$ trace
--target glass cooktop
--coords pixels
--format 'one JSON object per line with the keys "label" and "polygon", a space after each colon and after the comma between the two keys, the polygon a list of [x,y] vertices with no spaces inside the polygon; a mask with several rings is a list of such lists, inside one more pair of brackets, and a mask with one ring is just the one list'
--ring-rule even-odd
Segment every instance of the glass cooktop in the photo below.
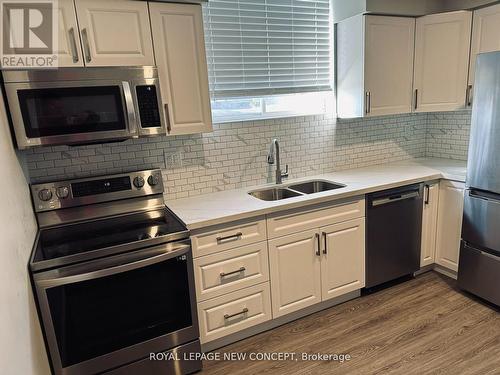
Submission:
{"label": "glass cooktop", "polygon": [[137,248],[148,246],[148,242],[163,242],[168,241],[167,236],[179,233],[185,232],[186,228],[178,219],[165,208],[158,210],[139,213],[88,222],[41,230],[33,263],[42,262],[98,250],[118,247],[131,244],[137,244]]}

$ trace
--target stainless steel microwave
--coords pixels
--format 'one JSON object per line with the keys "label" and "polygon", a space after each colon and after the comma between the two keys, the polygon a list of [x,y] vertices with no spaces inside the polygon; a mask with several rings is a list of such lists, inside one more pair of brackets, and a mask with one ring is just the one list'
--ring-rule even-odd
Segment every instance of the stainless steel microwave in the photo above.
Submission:
{"label": "stainless steel microwave", "polygon": [[3,75],[7,101],[18,147],[22,149],[35,146],[85,144],[166,134],[165,119],[162,109],[157,68],[150,66],[135,67],[73,68],[60,68],[56,70],[30,70],[4,71]]}

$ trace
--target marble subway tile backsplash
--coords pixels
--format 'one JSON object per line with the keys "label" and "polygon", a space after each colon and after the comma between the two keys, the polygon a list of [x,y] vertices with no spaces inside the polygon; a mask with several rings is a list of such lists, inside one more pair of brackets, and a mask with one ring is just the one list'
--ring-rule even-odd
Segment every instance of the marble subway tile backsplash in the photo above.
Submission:
{"label": "marble subway tile backsplash", "polygon": [[433,157],[461,160],[467,160],[467,153],[470,134],[471,114],[471,110],[464,110],[465,111],[431,113],[427,114],[426,156]]}
{"label": "marble subway tile backsplash", "polygon": [[[278,138],[281,146],[281,163],[289,165],[290,178],[300,177],[328,172],[427,156],[435,156],[435,150],[441,150],[440,157],[463,157],[463,149],[458,154],[451,151],[445,153],[439,144],[465,143],[461,138],[467,134],[467,117],[454,112],[450,115],[414,114],[388,116],[364,119],[338,120],[329,115],[323,115],[243,122],[215,124],[213,133],[169,137],[147,138],[107,144],[71,147],[61,146],[32,149],[22,152],[31,181],[35,183],[59,179],[76,178],[154,168],[162,168],[167,198],[172,199],[198,195],[206,193],[263,184],[271,181],[274,176],[274,168],[267,164],[266,157],[272,137]],[[454,121],[462,130],[454,132]]]}

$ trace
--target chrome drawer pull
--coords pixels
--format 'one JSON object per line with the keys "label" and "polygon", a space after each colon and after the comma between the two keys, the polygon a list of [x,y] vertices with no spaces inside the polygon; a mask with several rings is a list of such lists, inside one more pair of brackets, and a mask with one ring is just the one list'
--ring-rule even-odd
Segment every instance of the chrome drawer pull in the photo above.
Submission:
{"label": "chrome drawer pull", "polygon": [[92,60],[91,52],[90,47],[89,41],[86,28],[83,28],[81,31],[82,40],[83,42],[84,52],[86,59],[86,60],[89,64]]}
{"label": "chrome drawer pull", "polygon": [[317,246],[315,252],[316,255],[318,256],[322,255],[321,254],[320,246],[321,248],[320,241],[320,237],[319,233],[315,233],[315,238],[317,243],[316,244]]}
{"label": "chrome drawer pull", "polygon": [[217,237],[216,239],[217,243],[221,243],[221,242],[237,240],[241,239],[241,238],[243,234],[242,232],[239,232],[232,235],[227,236],[223,237]]}
{"label": "chrome drawer pull", "polygon": [[225,273],[223,272],[220,273],[220,277],[222,278],[239,273],[243,272],[247,269],[245,267],[241,267],[237,270]]}
{"label": "chrome drawer pull", "polygon": [[69,39],[71,50],[72,55],[72,59],[73,63],[77,63],[79,60],[75,35],[74,29],[75,28],[71,27],[68,32],[69,34]]}
{"label": "chrome drawer pull", "polygon": [[323,254],[327,255],[328,251],[327,246],[327,233],[323,232],[322,233],[322,234],[324,242]]}
{"label": "chrome drawer pull", "polygon": [[226,320],[237,316],[245,314],[249,311],[248,308],[244,308],[243,310],[237,313],[229,315],[230,314],[225,314],[224,316],[224,320],[225,318]]}

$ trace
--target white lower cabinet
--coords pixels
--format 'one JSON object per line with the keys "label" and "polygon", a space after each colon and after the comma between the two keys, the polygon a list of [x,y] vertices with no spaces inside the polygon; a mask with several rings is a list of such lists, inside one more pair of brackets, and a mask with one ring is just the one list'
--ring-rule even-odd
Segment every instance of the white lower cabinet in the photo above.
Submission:
{"label": "white lower cabinet", "polygon": [[218,345],[216,340],[265,322],[363,288],[365,284],[365,202],[363,198],[357,198],[284,211],[280,214],[270,214],[266,218],[262,216],[195,231],[192,238],[197,305],[201,342],[205,344]]}
{"label": "white lower cabinet", "polygon": [[273,317],[279,317],[312,305],[321,302],[321,272],[319,240],[319,230],[309,230],[269,241],[269,257],[272,294]]}
{"label": "white lower cabinet", "polygon": [[458,271],[458,264],[460,245],[465,185],[460,182],[441,180],[439,188],[439,198],[438,221],[436,248],[436,263],[453,271]]}
{"label": "white lower cabinet", "polygon": [[365,218],[359,218],[357,219],[321,228],[322,246],[321,273],[322,301],[332,298],[363,288],[365,285]]}
{"label": "white lower cabinet", "polygon": [[436,249],[438,212],[439,204],[439,182],[434,182],[425,184],[424,201],[422,219],[421,253],[420,266],[422,267],[430,265],[435,263],[435,257]]}
{"label": "white lower cabinet", "polygon": [[200,327],[200,339],[202,344],[228,335],[264,322],[271,319],[271,308],[269,282],[266,282],[202,302],[198,303],[198,316]]}
{"label": "white lower cabinet", "polygon": [[359,217],[354,219],[273,239],[269,241],[269,252],[270,274],[272,297],[273,317],[276,318],[318,303],[362,288],[365,284],[365,217]]}
{"label": "white lower cabinet", "polygon": [[267,241],[266,241],[229,250],[218,253],[205,256],[194,259],[194,267],[196,290],[198,301],[202,301],[250,286],[255,284],[264,282],[269,280]]}

